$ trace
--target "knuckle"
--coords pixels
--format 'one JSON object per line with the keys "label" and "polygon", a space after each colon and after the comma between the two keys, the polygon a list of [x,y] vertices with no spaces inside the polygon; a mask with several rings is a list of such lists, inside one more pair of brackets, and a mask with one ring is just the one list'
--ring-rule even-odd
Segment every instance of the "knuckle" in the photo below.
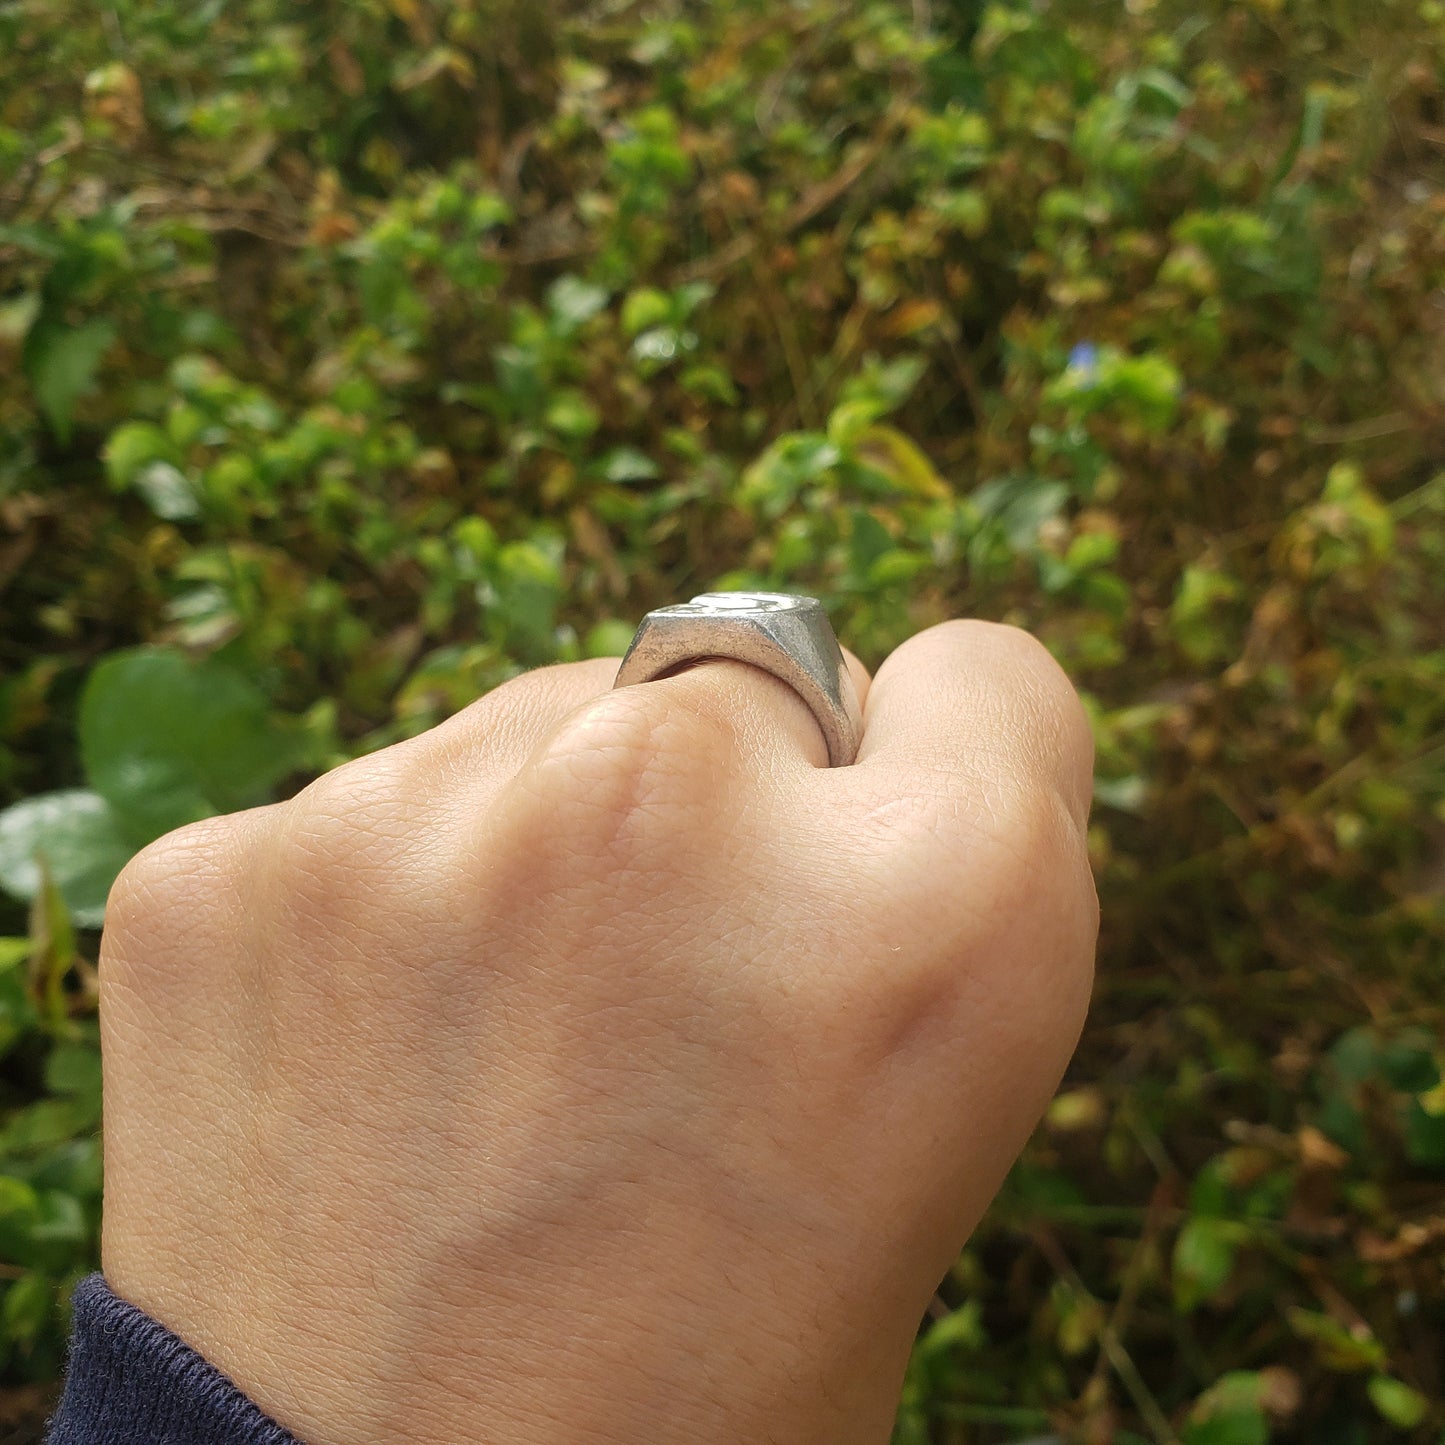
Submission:
{"label": "knuckle", "polygon": [[275,848],[285,860],[287,873],[305,874],[347,871],[397,847],[404,838],[408,822],[406,802],[417,795],[412,767],[393,748],[340,765],[316,779],[280,808]]}
{"label": "knuckle", "polygon": [[672,838],[695,822],[726,789],[727,765],[736,743],[725,724],[639,687],[606,694],[585,705],[558,727],[519,774],[515,785],[538,836],[566,845],[581,838],[595,851],[608,853],[647,846],[649,840]]}
{"label": "knuckle", "polygon": [[484,759],[496,764],[518,766],[531,751],[537,733],[568,699],[584,695],[587,690],[600,694],[609,688],[616,671],[616,659],[592,659],[584,662],[562,663],[533,669],[507,680],[465,707],[427,734],[411,740],[410,747],[425,747],[439,758],[446,756],[469,770]]}
{"label": "knuckle", "polygon": [[172,913],[178,905],[191,903],[206,887],[220,882],[234,869],[239,832],[235,815],[224,815],[195,822],[174,830],[149,844],[131,858],[113,883],[106,906],[106,929],[129,930]]}
{"label": "knuckle", "polygon": [[194,822],[153,841],[130,859],[111,887],[106,906],[100,959],[102,986],[113,991],[119,983],[143,990],[149,981],[165,976],[168,961],[173,955],[191,960],[206,953],[198,944],[229,910],[227,900],[246,869],[246,831],[239,820],[246,815],[225,815]]}
{"label": "knuckle", "polygon": [[277,811],[261,852],[260,878],[254,890],[260,912],[296,939],[337,941],[344,937],[394,939],[414,929],[445,893],[450,879],[451,833],[436,823],[425,754],[402,745],[346,763],[315,780]]}

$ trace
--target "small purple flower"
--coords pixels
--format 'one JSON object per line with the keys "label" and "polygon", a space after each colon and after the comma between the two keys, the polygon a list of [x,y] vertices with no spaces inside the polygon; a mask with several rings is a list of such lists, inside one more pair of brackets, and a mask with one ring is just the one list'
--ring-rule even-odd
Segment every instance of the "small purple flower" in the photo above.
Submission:
{"label": "small purple flower", "polygon": [[1085,341],[1076,344],[1068,354],[1068,369],[1079,374],[1082,381],[1091,383],[1097,375],[1099,354],[1098,348],[1094,343]]}

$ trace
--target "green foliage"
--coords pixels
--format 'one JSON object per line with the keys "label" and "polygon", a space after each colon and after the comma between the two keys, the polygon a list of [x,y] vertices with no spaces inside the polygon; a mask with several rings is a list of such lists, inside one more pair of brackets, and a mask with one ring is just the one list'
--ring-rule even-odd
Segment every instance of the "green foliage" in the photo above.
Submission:
{"label": "green foliage", "polygon": [[268,714],[265,696],[243,676],[213,660],[192,660],[172,648],[141,648],[110,655],[91,672],[81,699],[79,721],[81,754],[87,777],[133,843],[139,845],[196,819],[266,801],[271,786],[295,768],[302,758],[294,740]]}
{"label": "green foliage", "polygon": [[100,927],[109,886],[133,853],[162,834],[199,819],[266,801],[272,786],[306,761],[305,735],[269,714],[264,696],[245,677],[215,659],[191,659],[173,648],[150,647],[114,652],[92,670],[79,700],[79,752],[91,789],[67,789],[26,798],[0,813],[0,888],[21,900],[33,900],[52,882],[79,925]]}
{"label": "green foliage", "polygon": [[52,324],[42,315],[32,322],[26,334],[23,364],[41,410],[62,442],[68,441],[74,409],[78,400],[92,389],[102,358],[115,339],[114,326],[103,320],[91,320],[74,327]]}
{"label": "green foliage", "polygon": [[29,900],[39,896],[47,877],[55,884],[77,925],[99,928],[103,920],[105,899],[112,882],[134,851],[104,797],[85,789],[66,789],[25,799],[0,813],[0,887],[16,898]]}
{"label": "green foliage", "polygon": [[1442,356],[1433,303],[1445,280],[1435,76],[1445,64],[1445,16],[1436,2],[834,3],[524,7],[500,0],[296,7],[265,0],[188,7],[29,0],[0,8],[0,1381],[45,1383],[58,1367],[67,1284],[94,1259],[99,1202],[93,962],[107,886],[130,853],[172,825],[279,796],[317,770],[424,729],[528,665],[620,652],[642,610],[714,584],[814,591],[865,660],[945,615],[998,617],[1034,628],[1081,685],[1098,746],[1093,852],[1105,916],[1098,998],[1073,1077],[997,1206],[940,1290],[908,1374],[900,1441],[1436,1442],[1445,1423],[1439,1361],[1445,1353],[1445,1011],[1445,479],[1439,474]]}
{"label": "green foliage", "polygon": [[1235,1371],[1225,1375],[1196,1401],[1185,1422],[1181,1435],[1182,1445],[1268,1445],[1272,1435],[1266,1404],[1268,1385],[1258,1372]]}
{"label": "green foliage", "polygon": [[[65,1301],[70,1287],[93,1263],[98,1248],[101,1195],[101,1158],[98,1131],[101,1111],[101,1080],[93,970],[79,952],[66,903],[53,883],[44,880],[31,911],[29,938],[0,938],[0,1046],[6,1057],[4,1124],[0,1128],[0,1256],[5,1262],[5,1281],[0,1287],[0,1335],[11,1380],[48,1380],[61,1366],[66,1325]],[[19,1390],[20,1409],[27,1396]]]}

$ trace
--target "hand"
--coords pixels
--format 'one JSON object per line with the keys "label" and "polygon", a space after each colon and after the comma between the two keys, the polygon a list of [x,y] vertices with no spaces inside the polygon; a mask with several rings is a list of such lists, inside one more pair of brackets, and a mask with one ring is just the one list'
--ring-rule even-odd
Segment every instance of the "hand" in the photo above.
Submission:
{"label": "hand", "polygon": [[611,692],[615,660],[547,668],[508,683],[432,732],[332,771],[289,802],[185,827],[144,850],[115,885],[101,957],[106,1102],[104,1268],[113,1288],[179,1333],[308,1445],[706,1442],[886,1442],[911,1341],[925,1305],[1037,1120],[1075,1044],[1089,993],[1097,910],[1083,843],[1091,774],[1090,732],[1072,689],[1041,646],[1011,628],[953,622],[918,635],[891,655],[867,690],[863,747],[854,767],[828,770],[816,722],[786,686],[740,663],[710,662],[658,683]]}

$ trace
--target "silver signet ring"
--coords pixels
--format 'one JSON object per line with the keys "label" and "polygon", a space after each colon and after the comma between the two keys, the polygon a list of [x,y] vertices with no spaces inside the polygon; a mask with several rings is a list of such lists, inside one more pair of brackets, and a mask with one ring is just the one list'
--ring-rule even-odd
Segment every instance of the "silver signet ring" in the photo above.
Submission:
{"label": "silver signet ring", "polygon": [[816,599],[799,595],[759,592],[718,592],[699,595],[690,602],[657,609],[645,615],[620,666],[615,688],[656,680],[690,663],[706,659],[728,659],[744,662],[768,672],[794,689],[810,707],[825,737],[830,767],[853,763],[861,736],[861,715],[854,683],[825,610]]}

